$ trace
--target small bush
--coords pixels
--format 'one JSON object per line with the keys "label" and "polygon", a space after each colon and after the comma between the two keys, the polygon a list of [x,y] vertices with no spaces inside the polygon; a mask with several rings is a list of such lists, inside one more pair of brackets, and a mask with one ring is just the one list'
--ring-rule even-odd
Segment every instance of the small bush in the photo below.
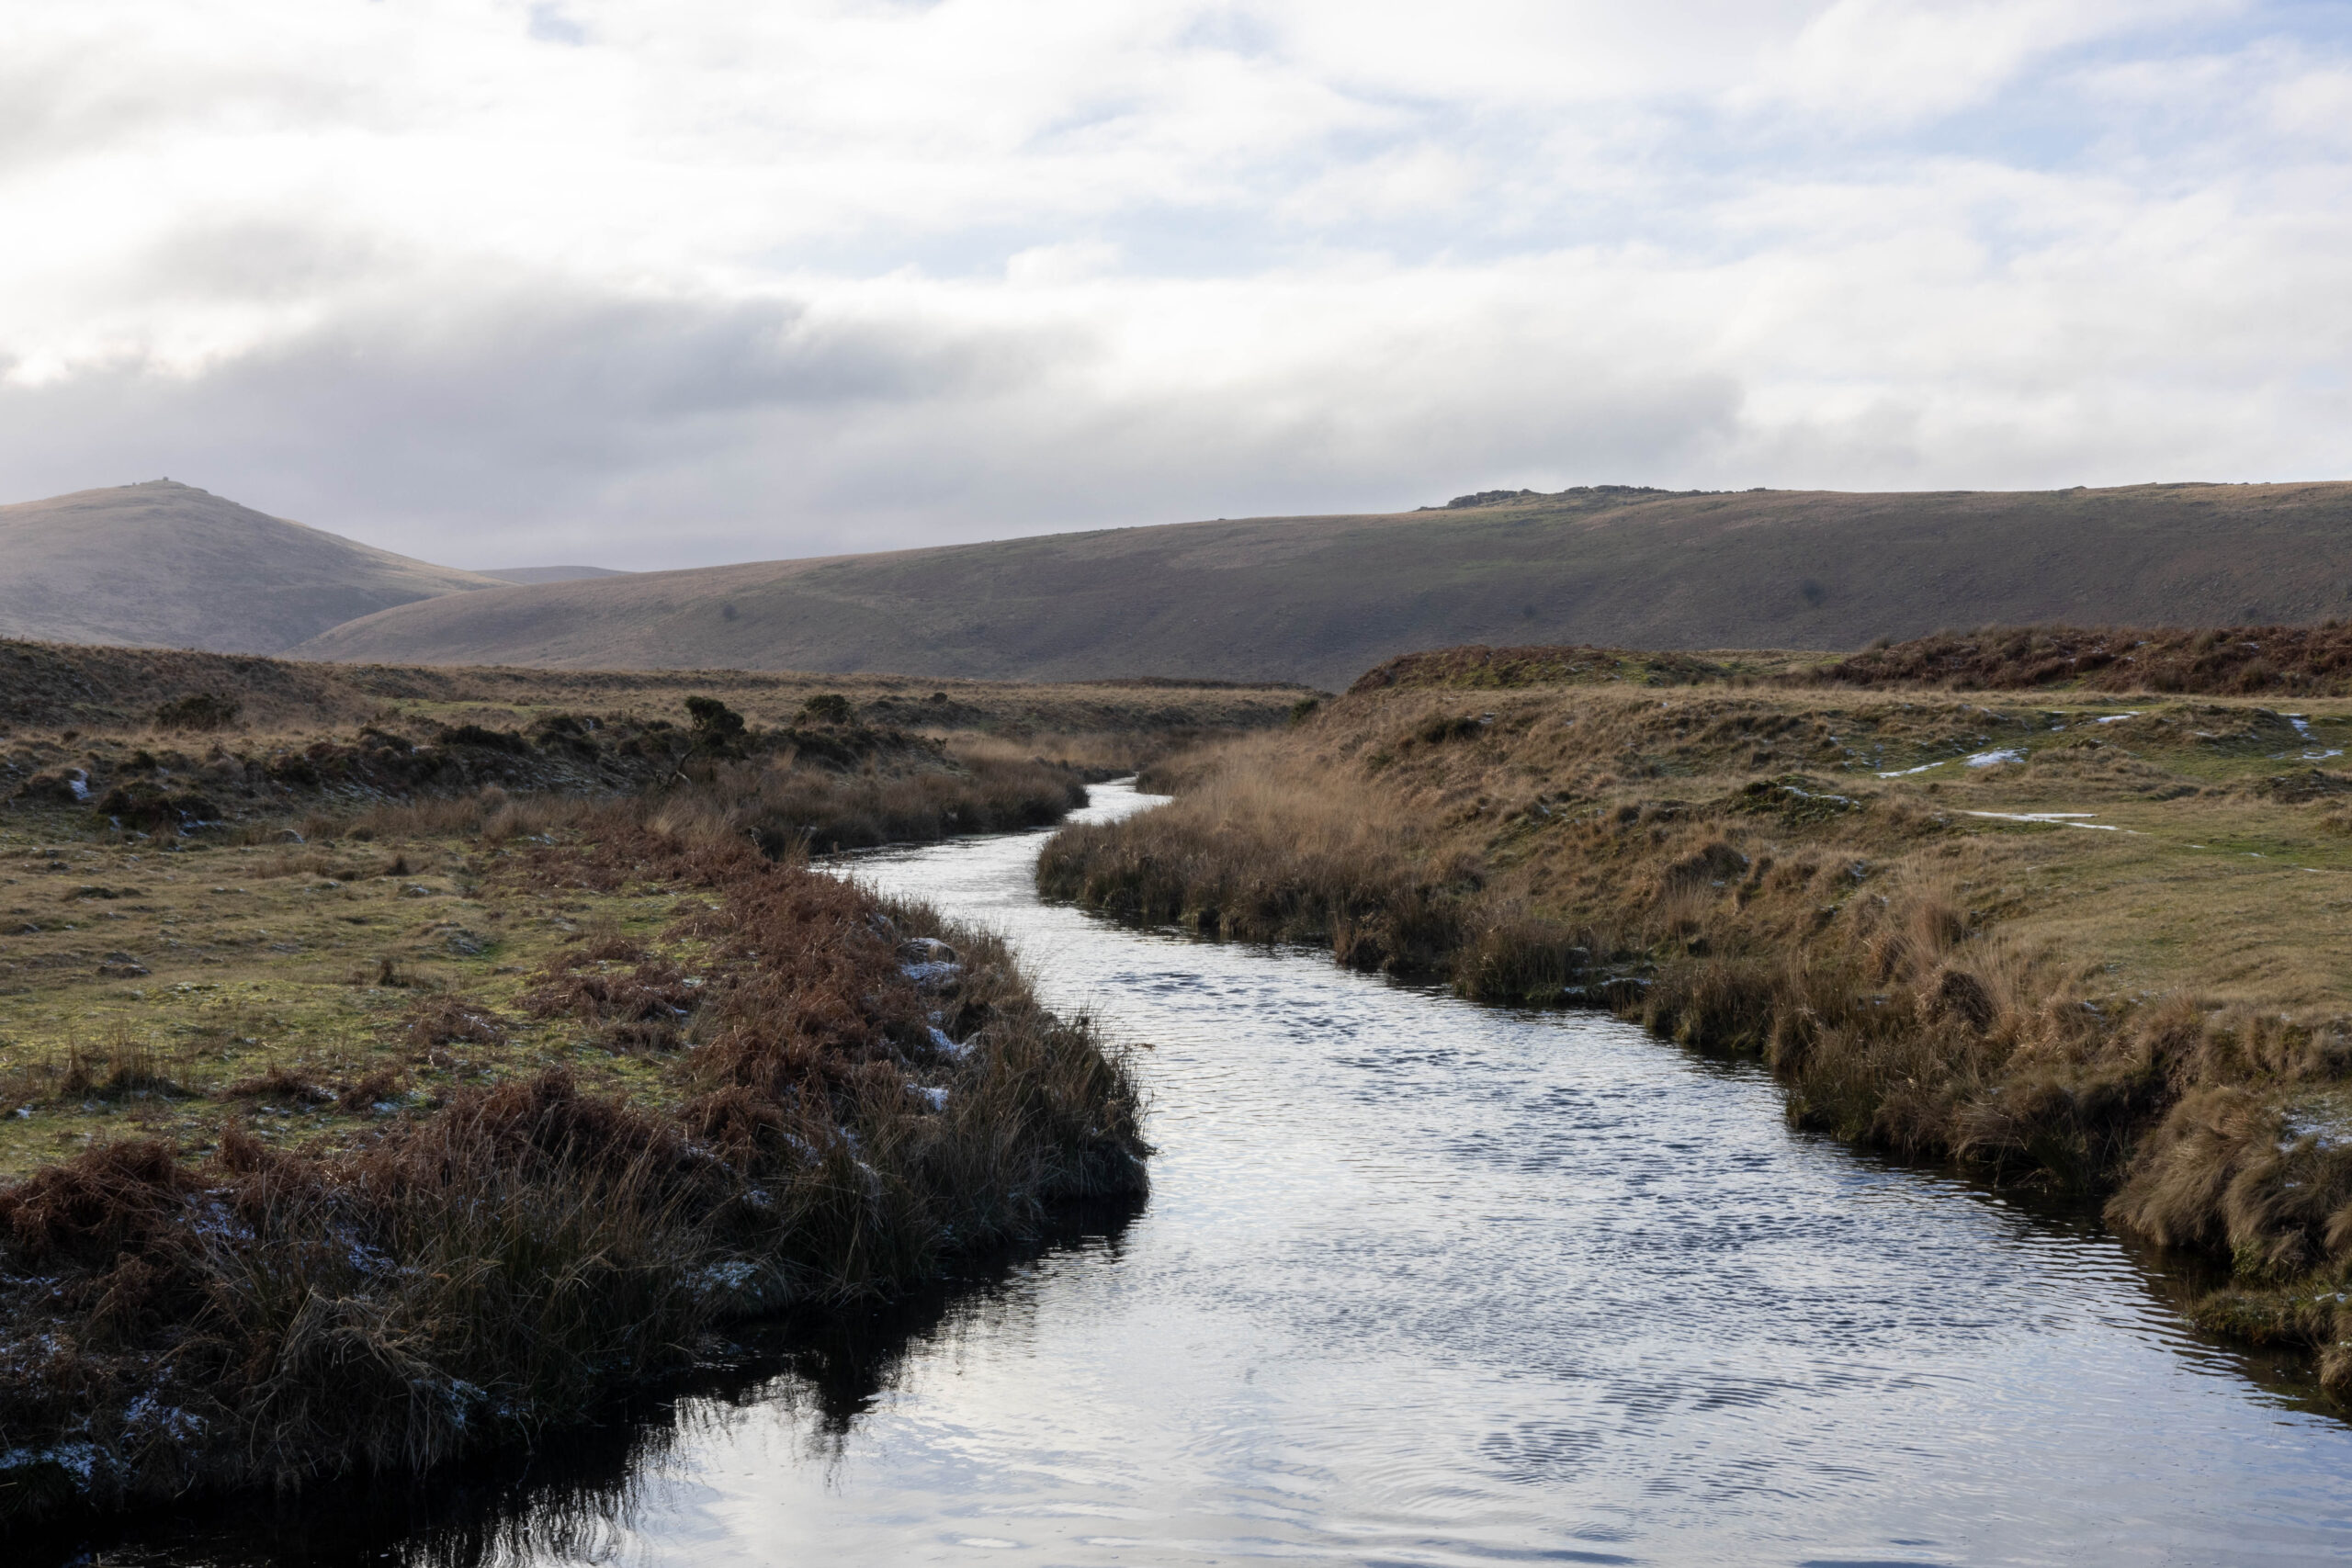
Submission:
{"label": "small bush", "polygon": [[726,746],[739,740],[746,731],[746,722],[742,716],[716,698],[695,695],[684,699],[697,743],[705,747]]}
{"label": "small bush", "polygon": [[437,738],[444,746],[468,747],[496,750],[512,754],[527,751],[530,744],[517,732],[494,730],[471,722],[459,726],[444,728]]}
{"label": "small bush", "polygon": [[854,708],[849,698],[838,694],[819,694],[807,699],[799,711],[799,716],[806,721],[822,724],[846,725],[854,721]]}
{"label": "small bush", "polygon": [[155,711],[153,721],[155,728],[168,731],[204,732],[224,729],[235,724],[243,709],[238,701],[207,693],[198,693],[164,702]]}

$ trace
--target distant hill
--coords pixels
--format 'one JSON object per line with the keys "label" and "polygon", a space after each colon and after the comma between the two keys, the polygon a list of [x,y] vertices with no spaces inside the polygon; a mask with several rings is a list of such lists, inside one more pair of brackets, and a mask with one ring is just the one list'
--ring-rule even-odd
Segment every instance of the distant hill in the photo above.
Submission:
{"label": "distant hill", "polygon": [[609,569],[580,565],[549,566],[486,570],[475,574],[494,579],[503,583],[517,585],[532,585],[553,582],[582,581],[628,575],[628,573]]}
{"label": "distant hill", "polygon": [[1148,674],[1237,680],[1304,680],[1335,689],[1399,652],[1459,645],[1599,644],[1645,649],[1838,649],[1996,622],[2152,625],[2307,624],[2352,613],[2352,482],[2247,486],[2171,484],[2041,492],[1667,492],[1605,487],[1555,493],[1489,492],[1418,513],[1193,523],[870,555],[648,573],[435,598],[377,613],[312,637],[300,657],[411,663],[896,671],[983,678],[1066,679]]}
{"label": "distant hill", "polygon": [[0,506],[0,637],[255,653],[277,652],[356,617],[431,596],[503,586],[489,578],[401,557],[260,513],[186,484],[159,480]]}

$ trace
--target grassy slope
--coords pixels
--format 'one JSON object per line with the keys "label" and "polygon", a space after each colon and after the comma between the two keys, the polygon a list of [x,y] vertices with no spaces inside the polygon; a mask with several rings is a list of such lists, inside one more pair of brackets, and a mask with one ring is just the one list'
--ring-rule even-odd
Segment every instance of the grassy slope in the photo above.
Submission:
{"label": "grassy slope", "polygon": [[[2199,1309],[2208,1322],[2250,1337],[2328,1348],[2347,1335],[2331,1305],[2352,1258],[2352,779],[2330,753],[2352,749],[2352,700],[2299,703],[2307,732],[2255,700],[1656,686],[1616,681],[1509,691],[1397,685],[1352,693],[1302,727],[1173,765],[1176,805],[1115,828],[1065,829],[1040,867],[1043,886],[1108,908],[1242,936],[1328,941],[1351,963],[1438,966],[1467,993],[1498,1000],[1604,999],[1689,1042],[1763,1054],[1790,1087],[1793,1115],[1842,1134],[2115,1193],[2115,1217],[2162,1240],[2207,1246],[2237,1261],[2245,1279]],[[2325,1375],[2352,1393],[2352,1359],[2328,1349]],[[2064,811],[2096,828],[2018,820]],[[2018,759],[1973,768],[1963,759],[1994,751]]]}
{"label": "grassy slope", "polygon": [[192,487],[161,480],[0,507],[0,636],[251,652],[279,651],[350,619],[426,597],[503,586],[486,577],[403,558],[262,513]]}
{"label": "grassy slope", "polygon": [[921,670],[969,676],[1045,678],[1132,672],[1339,684],[1395,653],[1453,643],[1577,640],[1649,648],[1856,648],[1873,638],[2001,621],[2176,623],[2317,620],[2352,607],[2352,483],[2150,487],[2030,493],[1647,495],[1583,492],[1461,511],[1187,524],[811,561],[763,563],[526,588],[507,595],[406,605],[335,629],[306,646],[304,655],[344,660],[595,666]]}

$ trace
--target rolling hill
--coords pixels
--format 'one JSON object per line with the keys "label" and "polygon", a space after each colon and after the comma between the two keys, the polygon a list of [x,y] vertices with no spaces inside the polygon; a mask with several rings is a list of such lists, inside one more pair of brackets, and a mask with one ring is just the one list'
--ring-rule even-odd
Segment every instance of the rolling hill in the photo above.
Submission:
{"label": "rolling hill", "polygon": [[481,575],[414,560],[257,512],[196,488],[165,479],[0,506],[0,637],[254,653],[278,652],[346,621],[430,596],[504,586]]}
{"label": "rolling hill", "polygon": [[628,575],[623,571],[584,565],[556,565],[550,566],[483,570],[476,574],[508,584],[526,585],[562,581],[582,581]]}
{"label": "rolling hill", "polygon": [[1545,495],[1490,492],[1445,508],[1398,513],[1201,522],[877,554],[599,578],[423,599],[326,629],[291,651],[299,658],[406,663],[893,671],[984,678],[1067,679],[1149,674],[1250,681],[1300,679],[1335,689],[1393,654],[1459,644],[1591,643],[1646,649],[1836,649],[1988,623],[2189,625],[2309,623],[2352,614],[2352,482],[2264,485],[2169,484],[2039,492],[1663,492],[1607,486]]}

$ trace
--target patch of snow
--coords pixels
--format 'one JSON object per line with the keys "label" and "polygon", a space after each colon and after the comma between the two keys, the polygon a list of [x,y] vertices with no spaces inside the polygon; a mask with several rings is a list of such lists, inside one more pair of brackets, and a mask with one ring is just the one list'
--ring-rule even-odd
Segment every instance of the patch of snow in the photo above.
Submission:
{"label": "patch of snow", "polygon": [[948,1090],[943,1088],[910,1085],[907,1087],[911,1095],[926,1103],[931,1111],[937,1112],[944,1110],[948,1100]]}
{"label": "patch of snow", "polygon": [[2318,1150],[2324,1151],[2339,1145],[2345,1141],[2343,1129],[2329,1122],[2290,1113],[2282,1119],[2283,1136],[2278,1146],[2283,1153],[2303,1139],[2311,1139]]}
{"label": "patch of snow", "polygon": [[711,1265],[696,1273],[692,1282],[696,1293],[707,1296],[743,1293],[756,1282],[759,1271],[756,1265],[747,1260],[732,1259]]}
{"label": "patch of snow", "polygon": [[944,986],[952,982],[962,971],[961,964],[943,961],[927,961],[904,964],[901,968],[904,975],[921,986]]}
{"label": "patch of snow", "polygon": [[90,797],[91,792],[85,773],[76,770],[69,774],[66,782],[77,803],[86,803]]}
{"label": "patch of snow", "polygon": [[177,1407],[162,1405],[152,1390],[140,1395],[125,1411],[126,1423],[133,1427],[150,1429],[171,1441],[185,1442],[204,1432],[205,1423],[201,1418]]}
{"label": "patch of snow", "polygon": [[2120,722],[2139,716],[2139,710],[2130,712],[2096,717],[2093,722],[2103,725]]}
{"label": "patch of snow", "polygon": [[0,1451],[0,1472],[44,1462],[56,1464],[76,1477],[85,1486],[90,1482],[93,1472],[104,1457],[96,1445],[85,1442],[62,1444],[40,1450],[19,1448]]}
{"label": "patch of snow", "polygon": [[2023,761],[2025,753],[2018,749],[2001,749],[1973,754],[1964,759],[1966,765],[1972,768],[1984,768],[2007,762]]}
{"label": "patch of snow", "polygon": [[1877,773],[1876,776],[1883,778],[1891,778],[1907,776],[1926,772],[1948,764],[1951,760],[1947,759],[1942,761],[1929,763],[1908,769]]}
{"label": "patch of snow", "polygon": [[390,1258],[356,1240],[348,1241],[347,1261],[355,1270],[368,1275],[397,1273],[398,1269]]}
{"label": "patch of snow", "polygon": [[971,1042],[958,1043],[948,1036],[944,1030],[934,1025],[929,1029],[930,1042],[939,1053],[953,1059],[962,1059],[971,1049]]}
{"label": "patch of snow", "polygon": [[488,1391],[465,1380],[451,1378],[443,1393],[450,1410],[453,1424],[462,1428],[465,1425],[470,1408],[490,1402]]}
{"label": "patch of snow", "polygon": [[1967,810],[1962,813],[1973,817],[2132,833],[2137,830],[2124,829],[2116,825],[2105,824],[2075,819],[2095,815],[2086,812],[2015,813],[1977,810]]}

